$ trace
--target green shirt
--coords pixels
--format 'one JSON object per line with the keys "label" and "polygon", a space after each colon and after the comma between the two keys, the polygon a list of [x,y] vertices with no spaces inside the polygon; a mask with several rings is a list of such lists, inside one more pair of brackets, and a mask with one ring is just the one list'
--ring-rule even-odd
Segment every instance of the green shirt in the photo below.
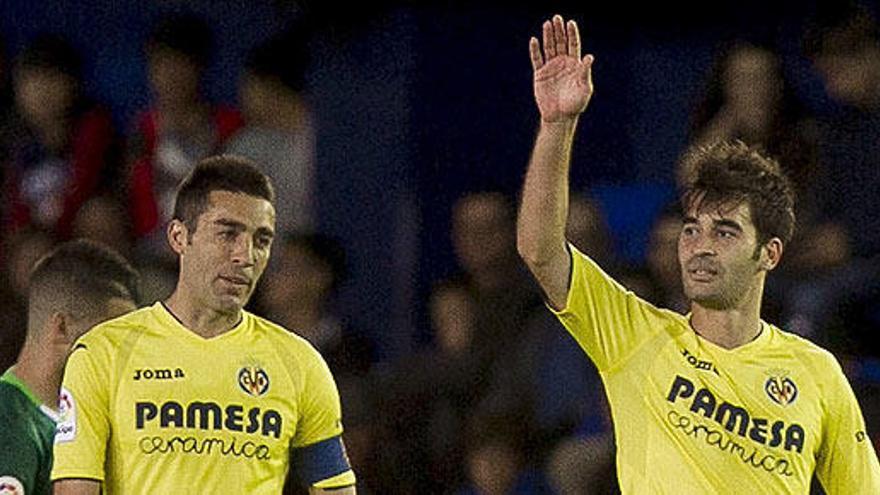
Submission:
{"label": "green shirt", "polygon": [[0,493],[47,495],[51,493],[50,473],[52,464],[52,453],[55,430],[55,414],[38,400],[26,385],[18,379],[10,368],[0,378],[0,447]]}

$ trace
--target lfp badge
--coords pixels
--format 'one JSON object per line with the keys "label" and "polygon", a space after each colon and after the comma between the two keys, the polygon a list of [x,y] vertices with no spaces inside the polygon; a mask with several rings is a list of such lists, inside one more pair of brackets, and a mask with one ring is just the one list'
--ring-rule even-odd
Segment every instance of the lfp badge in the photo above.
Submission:
{"label": "lfp badge", "polygon": [[260,366],[243,366],[238,373],[238,383],[241,389],[246,393],[254,397],[258,397],[264,395],[268,390],[270,383],[268,374]]}
{"label": "lfp badge", "polygon": [[787,376],[787,373],[772,373],[765,383],[764,389],[771,400],[782,406],[786,406],[794,402],[798,395],[798,388],[792,379]]}

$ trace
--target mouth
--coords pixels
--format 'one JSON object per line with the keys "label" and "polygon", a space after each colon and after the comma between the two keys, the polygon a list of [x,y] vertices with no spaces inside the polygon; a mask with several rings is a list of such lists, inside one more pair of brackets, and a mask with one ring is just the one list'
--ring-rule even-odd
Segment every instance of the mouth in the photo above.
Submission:
{"label": "mouth", "polygon": [[230,284],[238,286],[249,287],[250,285],[250,279],[245,277],[237,276],[228,276],[220,275],[219,278],[224,281]]}
{"label": "mouth", "polygon": [[706,282],[710,281],[717,275],[717,271],[711,269],[703,268],[698,268],[696,269],[689,269],[688,273],[691,279],[698,282]]}

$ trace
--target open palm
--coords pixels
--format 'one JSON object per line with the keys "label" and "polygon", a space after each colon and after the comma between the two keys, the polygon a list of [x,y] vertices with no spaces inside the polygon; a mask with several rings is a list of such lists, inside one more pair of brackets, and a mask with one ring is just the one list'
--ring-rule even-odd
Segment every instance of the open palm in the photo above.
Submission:
{"label": "open palm", "polygon": [[546,21],[543,26],[543,55],[539,41],[533,37],[530,41],[530,56],[534,72],[534,94],[543,121],[552,122],[573,118],[583,112],[589,101],[593,91],[591,75],[592,55],[580,57],[581,47],[577,24],[573,21],[564,22],[561,16],[557,15],[550,21]]}

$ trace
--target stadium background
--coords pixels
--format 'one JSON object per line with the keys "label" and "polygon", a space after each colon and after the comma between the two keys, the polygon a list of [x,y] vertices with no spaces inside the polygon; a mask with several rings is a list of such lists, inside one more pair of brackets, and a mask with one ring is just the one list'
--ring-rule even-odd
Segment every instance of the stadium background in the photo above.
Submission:
{"label": "stadium background", "polygon": [[[461,271],[450,233],[454,202],[475,191],[500,191],[514,202],[521,184],[538,119],[531,96],[531,73],[526,50],[528,37],[539,32],[542,19],[557,11],[580,22],[585,49],[598,56],[594,71],[596,94],[582,123],[574,153],[573,190],[593,197],[606,219],[616,260],[628,266],[644,264],[653,222],[675,195],[675,162],[689,142],[691,119],[720,46],[733,38],[773,46],[798,99],[817,116],[835,111],[839,104],[829,97],[803,45],[812,22],[833,17],[834,8],[822,2],[712,2],[699,5],[648,5],[627,1],[592,6],[581,2],[553,2],[525,7],[481,2],[376,2],[354,5],[338,2],[244,1],[8,1],[0,3],[0,34],[5,44],[5,73],[23,47],[39,33],[50,32],[64,35],[83,55],[86,92],[110,107],[117,130],[125,135],[137,113],[149,106],[150,98],[143,44],[155,23],[167,13],[194,13],[208,22],[215,38],[203,88],[210,101],[236,105],[242,66],[250,49],[289,27],[307,33],[310,62],[306,70],[305,94],[314,116],[317,231],[338,240],[347,254],[347,276],[333,297],[333,311],[364,332],[372,347],[371,368],[381,374],[433,344],[429,299],[437,283]],[[880,407],[869,399],[880,376],[875,335],[880,315],[865,310],[847,328],[858,335],[845,337],[852,345],[838,347],[859,393],[875,440],[880,420]],[[855,253],[847,262],[853,271],[876,273],[876,252],[869,248]],[[880,291],[871,284],[859,293],[859,308],[870,307]],[[880,172],[868,170],[864,189],[873,187]],[[844,278],[831,287],[849,288],[851,279]],[[841,302],[844,321],[851,307]],[[876,4],[867,3],[867,10],[876,14]]]}

